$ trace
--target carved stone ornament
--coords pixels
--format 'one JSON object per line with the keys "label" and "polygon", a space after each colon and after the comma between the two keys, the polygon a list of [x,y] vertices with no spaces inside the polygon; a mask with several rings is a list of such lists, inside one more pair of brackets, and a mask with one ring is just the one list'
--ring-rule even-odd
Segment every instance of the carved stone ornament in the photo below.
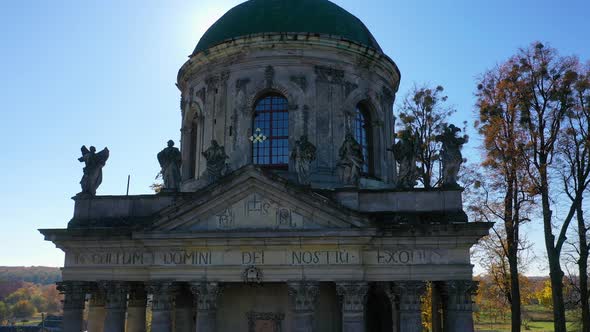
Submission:
{"label": "carved stone ornament", "polygon": [[361,145],[356,140],[350,132],[347,133],[344,141],[339,151],[340,160],[337,164],[339,179],[345,185],[359,186],[361,171],[364,161]]}
{"label": "carved stone ornament", "polygon": [[295,161],[295,166],[299,184],[304,185],[310,185],[311,164],[316,158],[316,148],[313,144],[309,142],[307,136],[303,135],[300,139],[296,141],[295,146],[291,153],[291,159]]}
{"label": "carved stone ornament", "polygon": [[266,67],[264,76],[265,76],[266,87],[269,88],[271,88],[274,84],[275,71],[273,67],[269,65],[269,66]]}
{"label": "carved stone ornament", "polygon": [[275,332],[282,332],[282,322],[286,316],[282,313],[262,312],[257,312],[251,311],[246,313],[246,316],[248,320],[248,332],[270,331]]}
{"label": "carved stone ornament", "polygon": [[224,147],[219,145],[216,140],[212,140],[209,148],[202,153],[206,160],[208,180],[212,182],[216,181],[227,173],[228,166],[225,160],[229,158],[226,154]]}
{"label": "carved stone ornament", "polygon": [[250,79],[248,78],[243,78],[236,80],[236,91],[239,92],[245,92],[250,81]]}
{"label": "carved stone ornament", "polygon": [[295,312],[314,312],[316,307],[319,296],[319,282],[294,281],[296,282],[288,282],[288,293],[292,302],[292,307]]}
{"label": "carved stone ornament", "polygon": [[426,289],[426,283],[421,281],[406,281],[402,282],[394,282],[393,289],[395,293],[399,298],[400,308],[401,311],[421,311],[421,299]]}
{"label": "carved stone ornament", "polygon": [[152,294],[152,310],[159,311],[164,311],[171,310],[173,306],[174,293],[176,289],[175,285],[169,281],[156,281],[146,284],[146,290]]}
{"label": "carved stone ornament", "polygon": [[363,312],[365,307],[367,296],[368,288],[368,284],[365,282],[345,282],[341,283],[337,283],[336,286],[337,294],[341,297],[342,301],[342,312]]}
{"label": "carved stone ornament", "polygon": [[344,85],[345,89],[345,97],[348,97],[352,92],[358,88],[358,85],[354,83],[347,81],[346,81]]}
{"label": "carved stone ornament", "polygon": [[242,279],[245,283],[252,284],[259,284],[262,282],[263,276],[262,270],[254,266],[249,266],[249,267],[245,269],[242,273]]}
{"label": "carved stone ornament", "polygon": [[307,80],[305,76],[304,75],[300,75],[298,76],[292,76],[291,75],[290,80],[298,86],[304,92],[308,91],[307,90]]}
{"label": "carved stone ornament", "polygon": [[86,282],[70,281],[63,281],[57,283],[57,290],[62,294],[64,294],[63,307],[64,310],[83,310],[85,305],[85,301],[86,295],[91,289],[90,284]]}
{"label": "carved stone ornament", "polygon": [[393,152],[395,160],[398,166],[398,177],[397,186],[401,189],[411,189],[416,185],[419,174],[419,170],[416,165],[420,146],[418,136],[412,133],[411,129],[406,129],[397,134],[398,141],[388,150]]}
{"label": "carved stone ornament", "polygon": [[320,66],[315,66],[316,79],[320,82],[335,84],[343,84],[344,80],[344,71],[328,67]]}
{"label": "carved stone ornament", "polygon": [[463,145],[468,142],[468,136],[458,137],[456,134],[462,130],[451,124],[450,126],[444,126],[442,134],[437,136],[436,140],[442,143],[441,157],[442,167],[442,187],[451,188],[458,188],[459,186],[457,182],[460,169],[463,159],[461,151]]}
{"label": "carved stone ornament", "polygon": [[100,281],[99,284],[100,289],[104,292],[106,301],[105,302],[105,308],[110,309],[121,310],[125,310],[127,302],[127,297],[129,290],[129,286],[127,283],[118,281]]}
{"label": "carved stone ornament", "polygon": [[442,290],[442,296],[447,300],[446,302],[450,310],[465,311],[471,311],[473,302],[472,296],[476,295],[478,288],[478,282],[470,280],[451,280],[443,283]]}
{"label": "carved stone ornament", "polygon": [[216,311],[219,297],[221,295],[222,289],[217,282],[193,282],[190,287],[195,299],[196,303],[197,310],[202,311]]}
{"label": "carved stone ornament", "polygon": [[109,157],[109,151],[106,147],[101,151],[96,154],[96,149],[93,145],[88,150],[85,145],[81,147],[82,156],[77,160],[86,164],[83,170],[83,176],[80,182],[82,190],[78,195],[87,196],[95,196],[97,188],[99,187],[102,182],[102,169],[105,165]]}
{"label": "carved stone ornament", "polygon": [[161,167],[160,173],[162,177],[164,184],[164,189],[170,191],[175,191],[179,190],[180,186],[181,178],[180,167],[181,169],[182,156],[180,150],[174,146],[174,141],[170,140],[167,143],[167,147],[165,148],[157,154],[157,158]]}

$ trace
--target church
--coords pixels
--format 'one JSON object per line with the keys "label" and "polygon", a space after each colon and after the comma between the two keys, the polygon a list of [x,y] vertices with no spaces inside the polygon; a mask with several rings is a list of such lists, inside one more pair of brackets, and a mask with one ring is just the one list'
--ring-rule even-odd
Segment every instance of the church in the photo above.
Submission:
{"label": "church", "polygon": [[423,298],[429,296],[433,332],[473,332],[472,298],[478,287],[472,280],[471,247],[490,230],[490,223],[469,222],[462,206],[462,190],[454,181],[459,166],[447,164],[448,182],[434,189],[414,188],[415,160],[395,135],[393,107],[400,80],[400,71],[360,19],[328,0],[249,0],[231,9],[207,30],[177,75],[182,120],[179,150],[172,141],[156,156],[162,166],[163,188],[154,195],[106,196],[95,195],[102,178],[101,168],[108,165],[108,150],[83,149],[84,174],[81,193],[76,196],[73,217],[64,229],[40,229],[42,235],[66,253],[59,290],[64,294],[64,332],[116,332],[236,332],[422,332]]}

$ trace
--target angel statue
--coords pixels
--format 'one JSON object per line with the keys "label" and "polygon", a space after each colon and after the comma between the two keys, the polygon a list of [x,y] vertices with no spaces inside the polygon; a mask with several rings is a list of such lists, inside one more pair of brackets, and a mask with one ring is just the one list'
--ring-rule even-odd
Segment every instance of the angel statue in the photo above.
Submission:
{"label": "angel statue", "polygon": [[164,189],[168,191],[178,191],[180,187],[181,177],[180,172],[180,168],[182,159],[180,150],[174,146],[174,141],[170,140],[167,143],[167,147],[157,154],[157,158],[161,167],[161,174],[163,179],[164,185]]}
{"label": "angel statue", "polygon": [[109,151],[106,147],[98,153],[96,153],[96,149],[93,145],[88,150],[84,144],[81,148],[82,157],[78,158],[79,161],[85,163],[85,167],[83,169],[83,176],[80,182],[82,190],[80,194],[84,195],[95,196],[97,188],[99,187],[102,181],[102,169],[105,165],[109,157]]}
{"label": "angel statue", "polygon": [[350,132],[346,134],[345,139],[339,151],[340,160],[337,165],[341,182],[346,185],[351,185],[358,186],[361,174],[361,170],[364,162],[364,156],[363,158],[362,148]]}
{"label": "angel statue", "polygon": [[298,178],[299,184],[304,185],[310,185],[310,178],[311,162],[316,159],[316,148],[313,144],[308,141],[307,135],[303,135],[300,139],[296,141],[295,147],[291,153],[291,159],[295,160],[296,171]]}
{"label": "angel statue", "polygon": [[436,135],[436,140],[442,143],[441,159],[442,165],[442,187],[453,188],[460,187],[457,182],[460,169],[463,159],[461,151],[463,145],[468,142],[468,136],[458,137],[456,134],[462,130],[452,124],[449,126],[444,126],[442,135]]}
{"label": "angel statue", "polygon": [[202,153],[206,160],[208,178],[210,182],[213,182],[220,178],[224,175],[228,168],[225,160],[229,158],[225,152],[224,146],[220,146],[216,140],[212,140],[209,148]]}
{"label": "angel statue", "polygon": [[411,189],[416,186],[419,175],[419,170],[416,165],[420,147],[418,135],[413,133],[411,129],[404,129],[394,136],[399,140],[388,150],[393,152],[395,162],[399,165],[398,174],[398,179],[397,184],[400,189]]}

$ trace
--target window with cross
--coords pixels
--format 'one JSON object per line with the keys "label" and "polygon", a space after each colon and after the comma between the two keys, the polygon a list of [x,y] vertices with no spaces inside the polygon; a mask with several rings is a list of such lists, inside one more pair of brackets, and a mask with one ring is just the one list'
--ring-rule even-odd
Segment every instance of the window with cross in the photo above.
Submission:
{"label": "window with cross", "polygon": [[289,131],[289,124],[288,103],[286,98],[279,94],[273,93],[264,96],[257,101],[254,112],[253,125],[253,133],[251,137],[253,152],[253,163],[265,167],[281,169],[287,169],[289,160],[289,147],[288,143]]}
{"label": "window with cross", "polygon": [[364,159],[364,161],[362,169],[362,173],[367,175],[372,173],[372,155],[371,151],[372,145],[371,134],[370,117],[368,112],[363,105],[359,104],[355,109],[354,124],[354,136],[357,141],[361,146]]}

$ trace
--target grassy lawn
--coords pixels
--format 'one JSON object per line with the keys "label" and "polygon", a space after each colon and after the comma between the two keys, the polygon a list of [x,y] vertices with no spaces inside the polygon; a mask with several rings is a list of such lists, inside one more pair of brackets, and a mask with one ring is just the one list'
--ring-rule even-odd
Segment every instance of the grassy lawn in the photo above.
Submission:
{"label": "grassy lawn", "polygon": [[[525,306],[523,312],[523,317],[527,317],[528,329],[523,326],[522,331],[554,332],[552,317],[552,313],[551,309],[541,306],[535,305],[537,306]],[[484,315],[480,315],[480,319],[476,320],[475,329],[476,331],[485,332],[510,332],[510,317],[508,314],[505,321],[495,321]]]}

